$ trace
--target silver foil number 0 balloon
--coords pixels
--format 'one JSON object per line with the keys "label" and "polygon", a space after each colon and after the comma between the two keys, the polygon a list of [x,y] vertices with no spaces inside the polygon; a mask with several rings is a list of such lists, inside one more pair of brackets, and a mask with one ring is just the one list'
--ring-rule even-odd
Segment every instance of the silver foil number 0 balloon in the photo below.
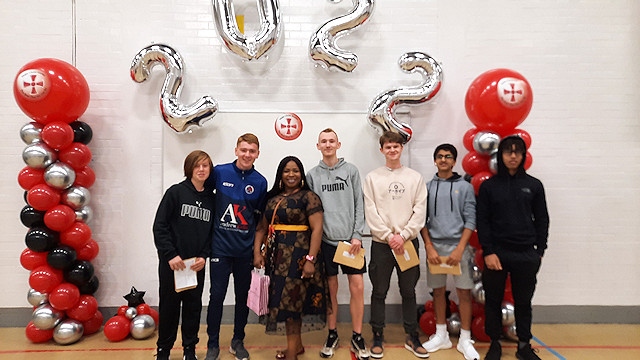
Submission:
{"label": "silver foil number 0 balloon", "polygon": [[267,53],[279,40],[282,32],[280,19],[279,0],[256,0],[258,13],[260,21],[260,30],[252,36],[248,37],[240,32],[236,19],[232,0],[213,0],[214,23],[215,23],[218,33],[226,47],[233,53],[245,60],[257,60]]}
{"label": "silver foil number 0 balloon", "polygon": [[442,84],[443,72],[441,67],[436,60],[426,54],[419,52],[409,52],[402,55],[398,63],[401,69],[407,73],[420,72],[423,76],[424,80],[420,85],[408,87],[402,87],[383,92],[376,97],[371,104],[369,109],[368,116],[369,123],[381,132],[388,131],[393,131],[401,134],[407,143],[410,140],[413,132],[409,124],[399,122],[395,117],[394,111],[398,105],[415,105],[424,103],[432,99],[439,91]]}
{"label": "silver foil number 0 balloon", "polygon": [[153,44],[142,49],[134,57],[130,70],[131,78],[136,82],[140,83],[147,80],[153,67],[161,63],[166,68],[166,77],[160,93],[160,109],[164,120],[174,131],[183,132],[195,126],[200,126],[217,114],[218,106],[216,100],[208,96],[203,96],[191,105],[183,105],[178,99],[182,90],[184,65],[182,58],[174,49],[167,45],[161,44]]}
{"label": "silver foil number 0 balloon", "polygon": [[353,10],[347,14],[330,20],[323,24],[312,36],[310,40],[309,49],[310,57],[317,63],[330,70],[335,68],[347,72],[352,72],[357,65],[358,59],[354,53],[343,50],[337,47],[336,42],[338,38],[347,34],[365,23],[370,17],[374,8],[374,0],[352,0],[354,4]]}

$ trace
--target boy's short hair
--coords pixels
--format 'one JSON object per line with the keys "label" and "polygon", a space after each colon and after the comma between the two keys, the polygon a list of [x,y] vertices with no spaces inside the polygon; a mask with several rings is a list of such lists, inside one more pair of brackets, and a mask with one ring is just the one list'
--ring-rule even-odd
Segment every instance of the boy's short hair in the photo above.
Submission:
{"label": "boy's short hair", "polygon": [[326,128],[320,132],[320,134],[325,133],[334,133],[336,135],[336,139],[338,139],[338,136],[336,132],[331,128]]}
{"label": "boy's short hair", "polygon": [[195,150],[188,154],[184,161],[183,170],[184,170],[184,174],[187,179],[191,179],[193,174],[193,170],[195,169],[197,163],[203,160],[208,160],[209,165],[211,170],[213,168],[213,164],[211,159],[209,155],[205,152],[201,150]]}
{"label": "boy's short hair", "polygon": [[451,144],[447,143],[445,143],[437,146],[433,154],[433,159],[436,160],[437,153],[441,150],[447,151],[451,153],[453,156],[453,160],[457,162],[457,150],[455,146]]}
{"label": "boy's short hair", "polygon": [[241,142],[246,142],[250,144],[256,144],[259,148],[260,146],[259,141],[257,136],[251,133],[246,133],[242,135],[241,135],[237,140],[236,146],[239,146]]}
{"label": "boy's short hair", "polygon": [[380,136],[379,140],[380,146],[381,149],[383,147],[385,143],[398,143],[402,145],[404,145],[405,141],[404,137],[398,133],[391,131],[386,131]]}

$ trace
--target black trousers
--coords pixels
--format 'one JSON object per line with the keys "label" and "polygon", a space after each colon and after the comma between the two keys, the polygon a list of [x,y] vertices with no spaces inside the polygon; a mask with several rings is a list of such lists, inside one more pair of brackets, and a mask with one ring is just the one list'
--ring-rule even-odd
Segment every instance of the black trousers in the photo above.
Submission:
{"label": "black trousers", "polygon": [[516,331],[519,341],[528,342],[533,338],[531,333],[532,315],[532,300],[537,282],[537,275],[541,262],[541,258],[534,248],[527,247],[523,249],[511,249],[497,248],[495,252],[499,258],[502,266],[501,271],[490,270],[485,267],[482,276],[483,288],[485,292],[485,333],[493,340],[498,340],[503,333],[502,318],[502,305],[507,277],[510,273],[514,306],[514,312],[516,323]]}
{"label": "black trousers", "polygon": [[174,275],[173,270],[170,269],[168,262],[160,260],[158,272],[159,276],[159,318],[157,347],[169,350],[173,347],[177,337],[177,332],[180,319],[180,315],[182,315],[181,333],[182,333],[182,347],[195,347],[199,340],[198,335],[200,324],[200,316],[202,308],[202,296],[204,285],[205,269],[202,270],[197,273],[198,285],[196,288],[177,293],[175,290]]}

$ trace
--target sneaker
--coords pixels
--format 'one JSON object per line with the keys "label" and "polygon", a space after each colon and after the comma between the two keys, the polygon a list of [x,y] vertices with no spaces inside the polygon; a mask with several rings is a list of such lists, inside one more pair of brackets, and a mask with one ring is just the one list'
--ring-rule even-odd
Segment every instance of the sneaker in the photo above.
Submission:
{"label": "sneaker", "polygon": [[183,348],[183,360],[197,360],[197,358],[195,352],[195,347],[191,346],[190,346]]}
{"label": "sneaker", "polygon": [[468,339],[466,340],[459,340],[459,341],[456,348],[461,353],[462,353],[466,360],[477,360],[481,359],[479,354],[473,346],[474,342],[473,340]]}
{"label": "sneaker", "polygon": [[169,360],[170,353],[170,349],[157,348],[155,360]]}
{"label": "sneaker", "polygon": [[367,359],[370,357],[370,353],[366,348],[366,346],[363,337],[359,334],[355,335],[355,333],[353,337],[352,335],[351,344],[351,351],[355,354],[358,359]]}
{"label": "sneaker", "polygon": [[541,360],[541,358],[540,357],[536,355],[537,349],[533,349],[530,344],[527,344],[526,346],[522,348],[517,350],[516,354],[516,358],[520,360]]}
{"label": "sneaker", "polygon": [[500,360],[502,353],[501,345],[500,342],[496,340],[492,340],[488,351],[485,356],[484,360]]}
{"label": "sneaker", "polygon": [[407,335],[406,341],[404,347],[411,352],[418,358],[428,358],[429,355],[426,349],[421,345],[418,334],[414,332],[414,334]]}
{"label": "sneaker", "polygon": [[248,360],[249,358],[249,354],[245,347],[244,346],[243,341],[238,339],[233,339],[230,346],[229,351],[230,353],[235,355],[235,359],[238,360]]}
{"label": "sneaker", "polygon": [[430,353],[440,350],[446,349],[450,349],[452,346],[448,333],[446,336],[441,336],[437,334],[433,334],[428,340],[421,345]]}
{"label": "sneaker", "polygon": [[337,348],[338,347],[339,339],[337,332],[330,332],[320,352],[320,356],[323,358],[330,358],[334,355],[336,347]]}
{"label": "sneaker", "polygon": [[384,348],[383,346],[384,338],[382,331],[374,331],[373,344],[370,350],[370,357],[372,358],[379,359],[383,357],[385,355],[383,354]]}
{"label": "sneaker", "polygon": [[208,348],[207,351],[206,355],[205,360],[219,360],[219,356],[220,352],[219,348]]}

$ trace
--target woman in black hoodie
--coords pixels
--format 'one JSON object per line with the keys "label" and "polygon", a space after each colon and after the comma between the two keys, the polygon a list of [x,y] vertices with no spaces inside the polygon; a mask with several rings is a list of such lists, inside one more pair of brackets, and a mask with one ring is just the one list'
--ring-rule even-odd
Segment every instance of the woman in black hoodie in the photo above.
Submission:
{"label": "woman in black hoodie", "polygon": [[[213,166],[211,159],[204,151],[197,150],[192,152],[185,158],[184,165],[185,180],[170,187],[165,193],[159,205],[153,226],[154,240],[159,259],[159,324],[156,359],[169,359],[169,353],[176,339],[181,307],[182,304],[182,343],[184,351],[184,359],[191,360],[196,359],[195,348],[199,340],[198,337],[206,261],[211,247],[213,223],[211,217],[214,206],[214,197],[212,189],[205,188],[205,181],[209,176]],[[195,257],[195,263],[189,268],[197,272],[197,287],[176,293],[174,279],[174,271],[184,270],[186,266],[184,260]]]}
{"label": "woman in black hoodie", "polygon": [[479,241],[482,247],[485,265],[482,277],[482,281],[485,294],[485,331],[492,341],[485,360],[500,359],[501,351],[499,340],[503,330],[501,310],[507,276],[510,275],[515,308],[516,330],[519,341],[516,355],[517,359],[539,359],[529,344],[531,338],[532,308],[531,303],[537,280],[537,275],[547,244],[549,221],[544,189],[541,181],[525,173],[526,145],[522,138],[515,136],[508,136],[500,142],[497,155],[498,173],[480,185],[477,203],[477,228]]}

